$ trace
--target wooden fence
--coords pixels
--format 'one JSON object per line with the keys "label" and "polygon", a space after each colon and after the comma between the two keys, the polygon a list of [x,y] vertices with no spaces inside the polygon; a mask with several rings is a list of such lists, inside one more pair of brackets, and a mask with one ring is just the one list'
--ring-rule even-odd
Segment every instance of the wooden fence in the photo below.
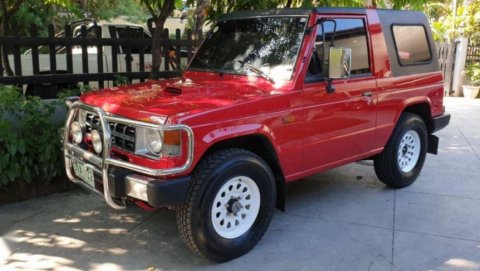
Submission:
{"label": "wooden fence", "polygon": [[437,43],[436,45],[440,68],[443,74],[444,80],[444,91],[447,96],[452,91],[453,79],[453,73],[455,65],[455,60],[454,62],[456,51],[456,43]]}
{"label": "wooden fence", "polygon": [[467,63],[470,62],[480,62],[480,38],[471,38],[470,37],[469,42],[467,49],[467,57],[466,59]]}
{"label": "wooden fence", "polygon": [[[119,76],[126,77],[130,80],[138,80],[143,81],[149,77],[150,72],[145,70],[145,51],[152,46],[151,38],[144,35],[143,29],[137,38],[119,38],[115,37],[107,38],[102,37],[102,27],[94,25],[95,35],[87,35],[87,28],[84,24],[80,30],[81,36],[73,36],[71,25],[66,25],[62,36],[56,36],[54,27],[50,24],[47,37],[39,37],[37,27],[33,24],[30,37],[10,36],[0,36],[0,45],[10,56],[10,65],[14,74],[6,77],[4,72],[0,72],[0,84],[17,86],[73,84],[80,82],[87,84],[91,82],[97,83],[99,88],[103,88],[106,81],[112,81]],[[193,53],[191,32],[186,33],[186,39],[181,39],[181,34],[178,28],[175,33],[175,39],[169,39],[169,32],[166,28],[160,41],[162,56],[162,66],[160,77],[167,78],[177,73],[180,68],[181,56],[191,58]],[[32,69],[32,74],[22,74],[22,59],[26,56],[21,52],[30,49]],[[48,49],[49,71],[40,71],[39,48]],[[74,72],[74,66],[72,49],[81,47],[81,72]],[[88,51],[88,47],[96,49],[96,72],[90,73],[88,59],[92,55]],[[57,71],[57,57],[59,53],[58,48],[64,48],[62,52],[66,61],[65,65],[66,69],[61,71]],[[104,71],[104,49],[111,47],[110,68],[108,72]],[[125,67],[123,71],[119,71],[118,58],[120,45],[125,50]],[[132,70],[132,49],[138,58],[138,69]],[[126,26],[125,31],[135,31]],[[4,66],[0,65],[0,71],[4,70]],[[172,66],[178,70],[171,70]],[[173,55],[175,59],[171,60]]]}

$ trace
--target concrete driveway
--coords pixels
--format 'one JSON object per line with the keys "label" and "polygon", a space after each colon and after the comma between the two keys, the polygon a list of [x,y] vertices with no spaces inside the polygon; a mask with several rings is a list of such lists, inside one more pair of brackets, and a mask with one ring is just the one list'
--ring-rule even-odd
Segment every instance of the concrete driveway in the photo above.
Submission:
{"label": "concrete driveway", "polygon": [[277,211],[266,235],[250,253],[240,258],[224,264],[216,264],[194,255],[184,246],[176,231],[174,213],[166,210],[147,212],[133,208],[123,212],[113,211],[95,197],[77,189],[71,192],[0,207],[0,230],[7,232],[0,240],[0,270],[257,270],[480,270],[480,100],[468,101],[462,98],[447,98],[446,109],[452,113],[452,124],[440,133],[441,147],[439,156],[428,155],[425,167],[419,179],[410,187],[399,190],[388,189],[376,179],[370,162],[359,162],[320,174],[290,185],[286,212]]}

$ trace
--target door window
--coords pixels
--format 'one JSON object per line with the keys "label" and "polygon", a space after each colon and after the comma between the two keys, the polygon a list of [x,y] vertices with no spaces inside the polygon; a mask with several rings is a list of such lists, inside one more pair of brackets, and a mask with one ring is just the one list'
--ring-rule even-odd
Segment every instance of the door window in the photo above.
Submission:
{"label": "door window", "polygon": [[318,25],[314,51],[308,67],[307,77],[307,81],[315,81],[316,78],[323,79],[325,75],[324,70],[328,68],[328,49],[332,46],[352,49],[351,74],[352,77],[371,75],[366,29],[364,20],[359,18],[339,18],[337,19],[329,19]]}

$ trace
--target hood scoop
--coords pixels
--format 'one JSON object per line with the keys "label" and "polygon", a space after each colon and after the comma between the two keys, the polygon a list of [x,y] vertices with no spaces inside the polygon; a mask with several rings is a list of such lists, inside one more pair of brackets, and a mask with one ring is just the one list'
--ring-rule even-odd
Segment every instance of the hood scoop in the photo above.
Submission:
{"label": "hood scoop", "polygon": [[182,90],[183,89],[170,86],[167,86],[164,90],[165,92],[173,94],[178,95],[182,94]]}

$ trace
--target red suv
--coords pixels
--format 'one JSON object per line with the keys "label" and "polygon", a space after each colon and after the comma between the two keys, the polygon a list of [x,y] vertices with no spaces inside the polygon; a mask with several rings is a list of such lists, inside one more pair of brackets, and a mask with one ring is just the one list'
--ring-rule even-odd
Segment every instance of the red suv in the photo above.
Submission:
{"label": "red suv", "polygon": [[390,187],[401,188],[413,183],[422,169],[427,152],[437,154],[439,138],[432,134],[448,125],[450,118],[443,107],[443,82],[427,17],[422,12],[345,8],[315,8],[240,12],[226,15],[215,24],[185,71],[179,77],[92,92],[71,103],[66,125],[64,149],[67,174],[71,180],[98,194],[113,208],[121,209],[131,202],[146,208],[168,207],[177,210],[177,223],[180,234],[191,249],[215,261],[226,261],[245,254],[260,240],[270,223],[275,207],[284,209],[287,183],[345,164],[365,159],[372,159],[378,179]]}

